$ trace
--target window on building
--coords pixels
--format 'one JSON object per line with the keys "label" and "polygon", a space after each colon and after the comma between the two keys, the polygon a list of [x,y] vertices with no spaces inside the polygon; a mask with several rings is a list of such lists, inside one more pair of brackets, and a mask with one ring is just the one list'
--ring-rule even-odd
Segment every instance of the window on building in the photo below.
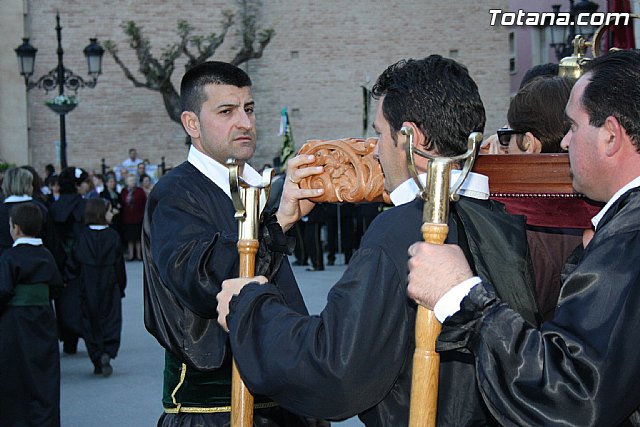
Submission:
{"label": "window on building", "polygon": [[545,27],[531,27],[531,52],[532,66],[549,62],[549,43],[547,37],[547,31]]}

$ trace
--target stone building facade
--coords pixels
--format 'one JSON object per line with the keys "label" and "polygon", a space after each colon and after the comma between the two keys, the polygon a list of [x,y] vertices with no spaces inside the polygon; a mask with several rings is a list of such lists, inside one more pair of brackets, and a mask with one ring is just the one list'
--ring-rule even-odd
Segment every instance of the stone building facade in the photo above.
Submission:
{"label": "stone building facade", "polygon": [[[402,58],[420,58],[435,53],[454,58],[466,65],[479,86],[487,112],[487,133],[493,132],[504,123],[510,93],[508,63],[508,29],[489,25],[489,8],[507,9],[508,0],[449,1],[433,0],[394,0],[390,1],[356,0],[315,1],[307,0],[264,0],[249,3],[257,12],[259,26],[274,28],[276,33],[261,59],[252,60],[242,66],[253,78],[258,126],[258,147],[253,163],[257,168],[278,154],[282,138],[278,134],[281,108],[288,107],[296,148],[309,139],[319,139],[362,136],[363,102],[361,85],[368,82],[369,88],[386,66]],[[60,10],[65,66],[85,78],[88,69],[82,51],[91,37],[117,42],[121,58],[139,79],[137,60],[120,26],[123,21],[132,20],[141,25],[158,58],[163,47],[176,41],[177,20],[185,18],[195,29],[194,34],[207,34],[220,28],[223,10],[232,10],[239,21],[247,5],[239,2],[210,0],[114,0],[110,1],[2,0],[14,13],[1,17],[0,28],[10,28],[2,38],[0,55],[3,77],[0,86],[0,125],[0,159],[21,164],[29,162],[41,172],[47,162],[57,162],[55,141],[59,139],[59,118],[44,105],[44,101],[56,95],[36,88],[24,95],[24,83],[18,73],[14,50],[24,33],[38,50],[35,77],[43,75],[56,66],[55,13]],[[95,89],[82,89],[77,93],[81,104],[66,117],[68,164],[99,171],[101,158],[109,165],[118,164],[125,158],[129,147],[136,147],[140,157],[157,164],[163,156],[168,166],[183,162],[187,151],[182,127],[168,119],[160,93],[133,86],[107,52],[103,61],[103,72]],[[234,25],[213,59],[231,60],[239,41],[238,25]],[[182,58],[177,64],[172,80],[178,89],[185,62]],[[370,121],[375,110],[372,103]]]}

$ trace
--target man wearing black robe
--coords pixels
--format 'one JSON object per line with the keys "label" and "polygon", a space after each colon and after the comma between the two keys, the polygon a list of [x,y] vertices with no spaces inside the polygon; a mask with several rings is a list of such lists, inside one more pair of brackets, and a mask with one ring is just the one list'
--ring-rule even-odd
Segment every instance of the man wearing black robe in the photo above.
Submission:
{"label": "man wearing black robe", "polygon": [[[640,169],[640,51],[627,50],[607,54],[587,63],[584,74],[574,86],[565,111],[571,127],[561,144],[569,153],[574,189],[593,200],[607,202],[603,209],[592,220],[596,231],[590,241],[567,261],[563,274],[563,284],[554,318],[536,329],[524,322],[522,317],[506,306],[493,290],[491,279],[473,277],[458,247],[446,245],[442,247],[421,243],[411,247],[409,294],[427,307],[434,307],[443,326],[439,341],[451,347],[466,347],[475,357],[477,382],[492,414],[505,426],[621,426],[640,425],[640,355],[638,351],[640,315]],[[450,300],[452,309],[438,310]],[[467,289],[468,296],[456,298],[454,294],[463,295]]]}
{"label": "man wearing black robe", "polygon": [[[468,134],[484,129],[484,109],[475,84],[464,67],[454,61],[434,55],[422,60],[402,61],[389,67],[379,78],[372,92],[380,98],[373,127],[380,136],[376,150],[385,175],[385,185],[396,207],[379,215],[369,227],[342,278],[330,291],[326,306],[318,316],[300,315],[287,308],[274,285],[248,284],[229,302],[247,280],[237,279],[226,282],[219,297],[219,321],[228,325],[231,344],[241,374],[250,389],[269,396],[286,408],[311,416],[332,419],[343,419],[357,414],[367,426],[408,426],[412,359],[415,347],[414,341],[416,305],[406,297],[408,246],[421,239],[423,200],[416,199],[417,187],[409,175],[401,126],[411,126],[416,136],[416,146],[440,155],[451,156],[466,152]],[[532,291],[532,278],[523,218],[506,214],[500,204],[488,201],[488,178],[473,173],[459,191],[463,198],[453,205],[449,225],[449,241],[463,244],[478,273],[508,287],[500,287],[501,294],[534,324],[538,319]],[[473,360],[468,353],[442,352],[441,359],[438,425],[484,425],[493,423],[474,384]],[[424,172],[428,160],[416,157],[416,168]],[[461,171],[453,171],[451,183],[455,182]],[[288,178],[295,182],[298,176]]]}
{"label": "man wearing black robe", "polygon": [[[245,162],[253,155],[256,142],[254,104],[249,76],[236,67],[222,62],[207,62],[190,69],[184,76],[181,84],[182,122],[192,141],[187,160],[158,181],[148,198],[143,226],[143,237],[145,326],[166,350],[163,401],[164,412],[158,426],[228,426],[230,417],[231,375],[231,353],[226,332],[216,323],[216,296],[224,279],[237,276],[239,272],[238,239],[238,223],[230,194],[229,173],[224,163],[229,157],[238,160],[243,178],[254,185],[261,182],[261,176]],[[285,255],[288,242],[274,214],[266,214],[260,232],[262,237],[256,267],[260,274],[270,275],[282,296],[295,312],[305,315],[307,311]],[[305,425],[304,420],[280,408],[267,398],[255,396],[254,420],[262,426],[290,426]],[[300,190],[300,197],[308,197],[313,193],[309,190]],[[278,213],[287,212],[288,203],[281,203]]]}

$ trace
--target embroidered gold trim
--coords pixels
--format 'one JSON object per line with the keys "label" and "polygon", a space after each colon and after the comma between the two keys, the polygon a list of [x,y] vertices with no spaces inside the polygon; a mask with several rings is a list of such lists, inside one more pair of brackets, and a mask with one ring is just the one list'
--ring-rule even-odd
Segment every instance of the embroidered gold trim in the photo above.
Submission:
{"label": "embroidered gold trim", "polygon": [[[187,407],[179,405],[175,408],[164,408],[164,412],[169,414],[186,413],[220,413],[231,412],[231,406],[211,407]],[[276,402],[268,402],[266,403],[260,403],[254,404],[254,409],[263,409],[278,406]]]}
{"label": "embroidered gold trim", "polygon": [[181,366],[180,380],[174,389],[171,395],[172,399],[172,401],[176,407],[177,412],[180,412],[181,404],[176,401],[176,394],[184,382],[186,375],[186,371],[187,367],[186,364],[182,363]]}

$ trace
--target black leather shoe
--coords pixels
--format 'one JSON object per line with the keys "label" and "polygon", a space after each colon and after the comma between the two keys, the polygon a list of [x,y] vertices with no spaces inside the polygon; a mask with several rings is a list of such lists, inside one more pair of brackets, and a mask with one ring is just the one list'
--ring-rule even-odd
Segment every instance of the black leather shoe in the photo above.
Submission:
{"label": "black leather shoe", "polygon": [[104,377],[107,377],[111,375],[113,371],[113,369],[110,364],[110,360],[111,360],[108,354],[104,353],[103,353],[100,358],[100,365],[102,372],[101,372]]}

